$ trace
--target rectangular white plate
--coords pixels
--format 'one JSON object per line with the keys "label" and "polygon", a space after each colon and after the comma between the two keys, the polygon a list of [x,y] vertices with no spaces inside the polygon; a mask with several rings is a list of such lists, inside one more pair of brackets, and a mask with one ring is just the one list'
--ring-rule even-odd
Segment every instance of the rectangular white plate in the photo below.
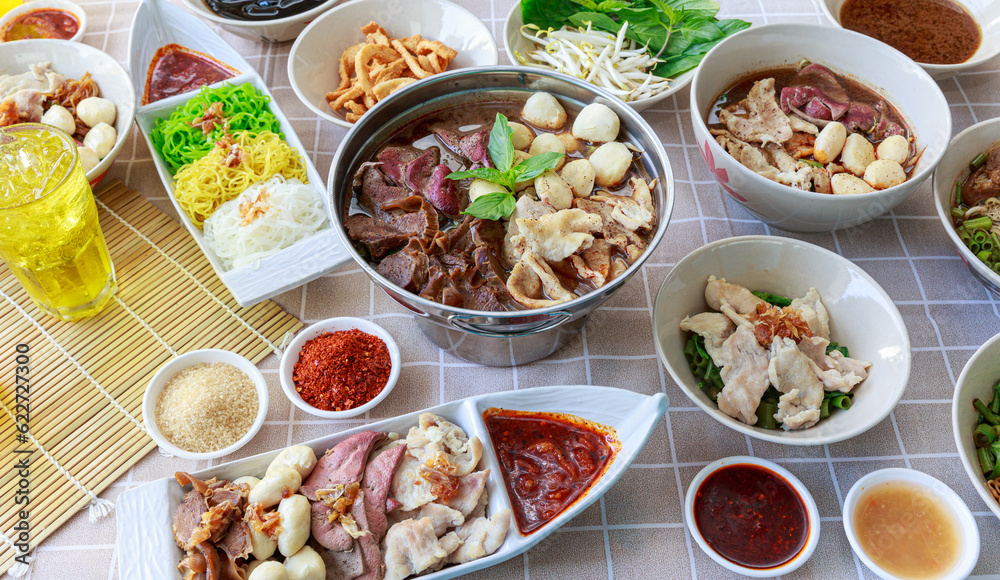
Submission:
{"label": "rectangular white plate", "polygon": [[[199,19],[180,8],[164,2],[159,2],[168,41],[208,54],[240,71],[240,75],[223,82],[236,85],[248,83],[270,98],[269,108],[278,119],[287,143],[301,154],[305,162],[309,181],[319,194],[326,208],[328,217],[326,226],[314,235],[254,263],[240,268],[225,270],[217,257],[204,242],[202,231],[192,223],[174,198],[174,181],[170,170],[150,141],[149,135],[157,119],[166,117],[196,95],[196,91],[172,97],[138,107],[136,121],[150,151],[158,173],[181,221],[192,235],[220,278],[241,306],[251,305],[306,283],[350,261],[350,256],[341,243],[329,220],[330,210],[329,200],[320,177],[289,121],[273,98],[265,83],[248,63]],[[137,11],[131,28],[129,68],[140,102],[150,61],[161,44],[153,25],[151,7],[144,1]]]}
{"label": "rectangular white plate", "polygon": [[[496,407],[518,410],[568,413],[612,427],[617,431],[622,448],[606,472],[581,499],[543,527],[528,536],[521,536],[513,519],[506,540],[494,554],[465,564],[447,567],[421,579],[440,580],[452,578],[502,562],[527,550],[596,501],[623,475],[645,445],[657,423],[666,411],[669,402],[664,394],[647,396],[616,388],[585,386],[554,386],[475,396],[421,411],[359,427],[304,443],[320,455],[337,443],[358,432],[368,430],[399,433],[403,436],[418,423],[420,412],[433,412],[462,427],[469,436],[477,436],[483,441],[484,451],[479,468],[491,469],[487,485],[489,496],[489,514],[511,506],[482,415],[485,408]],[[184,555],[173,540],[172,517],[183,496],[183,491],[171,475],[125,492],[118,500],[117,535],[120,573],[122,578],[150,580],[179,580],[181,576],[176,567]],[[231,480],[246,475],[261,476],[280,449],[193,473],[201,479],[217,477]]]}

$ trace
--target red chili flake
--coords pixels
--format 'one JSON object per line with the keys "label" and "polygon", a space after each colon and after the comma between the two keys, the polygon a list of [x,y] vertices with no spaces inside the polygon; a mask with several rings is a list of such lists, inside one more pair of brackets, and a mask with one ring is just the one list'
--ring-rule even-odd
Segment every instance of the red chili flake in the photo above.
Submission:
{"label": "red chili flake", "polygon": [[307,403],[318,409],[332,411],[344,411],[363,405],[377,396],[385,387],[390,374],[391,362],[388,349],[384,341],[376,336],[353,329],[324,334],[306,342],[300,351],[298,362],[294,365],[292,378],[297,391]]}

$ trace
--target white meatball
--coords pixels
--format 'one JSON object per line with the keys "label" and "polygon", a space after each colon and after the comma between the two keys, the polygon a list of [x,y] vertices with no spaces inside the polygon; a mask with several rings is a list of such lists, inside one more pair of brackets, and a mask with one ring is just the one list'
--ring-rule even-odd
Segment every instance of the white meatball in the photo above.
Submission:
{"label": "white meatball", "polygon": [[279,468],[264,477],[251,491],[246,500],[250,503],[261,503],[265,509],[276,505],[285,497],[296,492],[301,485],[302,479],[298,472],[290,468]]}
{"label": "white meatball", "polygon": [[309,537],[311,528],[311,507],[308,499],[304,495],[295,494],[281,500],[277,510],[280,516],[280,529],[277,535],[278,552],[287,557],[296,553],[304,546]]}
{"label": "white meatball", "polygon": [[89,127],[94,127],[101,123],[105,123],[109,125],[113,125],[115,121],[117,113],[115,105],[110,101],[106,99],[98,97],[88,97],[79,102],[76,107],[77,117]]}
{"label": "white meatball", "polygon": [[85,137],[83,142],[85,146],[93,150],[102,159],[109,153],[114,146],[117,138],[116,130],[110,125],[102,122],[92,127]]}
{"label": "white meatball", "polygon": [[[527,179],[529,180],[520,181],[515,183],[515,192],[520,192],[525,190],[528,188],[533,186],[533,179]],[[531,154],[523,151],[516,151],[515,152],[513,165],[517,165],[523,161],[531,157]]]}
{"label": "white meatball", "polygon": [[543,133],[534,139],[528,152],[531,157],[546,152],[553,152],[560,153],[564,155],[559,161],[555,168],[557,171],[565,162],[566,147],[562,140],[556,135],[549,133]]}
{"label": "white meatball", "polygon": [[256,531],[253,526],[249,526],[249,533],[252,547],[251,554],[259,560],[265,560],[273,555],[277,549],[277,538],[265,532]]}
{"label": "white meatball", "polygon": [[816,161],[825,164],[831,163],[840,154],[844,147],[847,137],[847,132],[846,128],[842,123],[834,121],[828,124],[817,136],[814,143],[813,151],[813,155]]}
{"label": "white meatball", "polygon": [[260,481],[260,479],[252,476],[245,476],[236,479],[231,482],[234,484],[246,484],[251,491]]}
{"label": "white meatball", "polygon": [[900,184],[906,181],[906,175],[901,165],[896,161],[889,159],[878,159],[869,164],[864,173],[864,181],[876,189],[886,189]]}
{"label": "white meatball", "polygon": [[78,146],[79,158],[85,173],[88,172],[100,163],[100,159],[94,151],[87,147]]}
{"label": "white meatball", "polygon": [[611,142],[600,146],[592,153],[589,159],[595,170],[597,184],[603,187],[612,187],[622,182],[627,174],[632,162],[632,153],[625,145],[619,142]]}
{"label": "white meatball", "polygon": [[245,572],[248,579],[252,574],[254,570],[265,563],[265,560],[253,560],[248,564]]}
{"label": "white meatball", "polygon": [[586,159],[576,159],[566,164],[561,173],[562,178],[570,187],[575,197],[582,198],[589,197],[593,190],[596,176],[595,170],[591,162]]}
{"label": "white meatball", "polygon": [[841,165],[856,176],[862,176],[870,163],[875,160],[875,151],[873,145],[864,137],[856,132],[847,137],[847,138],[841,154]]}
{"label": "white meatball", "polygon": [[556,134],[556,137],[561,140],[567,153],[574,153],[580,150],[580,141],[570,133],[565,132]]}
{"label": "white meatball", "polygon": [[613,141],[617,138],[620,127],[620,121],[616,113],[606,105],[598,103],[593,103],[583,108],[574,122],[571,133],[577,138],[594,143],[603,143]]}
{"label": "white meatball", "polygon": [[875,191],[870,185],[861,179],[848,173],[837,173],[831,177],[831,187],[834,195],[845,195],[869,193]]}
{"label": "white meatball", "polygon": [[41,123],[55,127],[61,130],[71,136],[76,132],[76,123],[72,115],[69,110],[59,105],[54,105],[42,115],[40,121]]}
{"label": "white meatball", "polygon": [[299,551],[285,560],[284,565],[289,574],[289,580],[326,580],[326,566],[324,560],[314,549],[309,546],[303,546]]}
{"label": "white meatball", "polygon": [[267,561],[257,566],[249,576],[247,580],[290,580],[289,574],[284,566],[280,562],[272,561]]}
{"label": "white meatball", "polygon": [[901,165],[909,158],[910,148],[908,140],[904,137],[900,135],[895,135],[887,138],[880,143],[876,150],[877,158],[881,160],[891,160]]}
{"label": "white meatball", "polygon": [[304,481],[311,473],[317,462],[317,458],[312,448],[304,445],[293,445],[280,452],[271,463],[266,471],[265,476],[283,467],[295,469]]}
{"label": "white meatball", "polygon": [[522,116],[531,123],[539,127],[554,130],[560,129],[565,123],[567,119],[566,111],[553,95],[543,92],[537,92],[527,99],[522,110]]}
{"label": "white meatball", "polygon": [[477,178],[470,184],[469,191],[469,196],[470,202],[474,201],[477,198],[490,193],[506,192],[506,189],[500,185],[486,180]]}
{"label": "white meatball", "polygon": [[572,190],[566,182],[554,172],[550,170],[537,177],[534,181],[534,186],[539,200],[547,203],[552,207],[558,210],[570,208],[574,196]]}
{"label": "white meatball", "polygon": [[512,141],[513,145],[516,150],[526,150],[531,144],[535,136],[533,131],[525,125],[520,123],[509,121],[508,124],[512,133]]}

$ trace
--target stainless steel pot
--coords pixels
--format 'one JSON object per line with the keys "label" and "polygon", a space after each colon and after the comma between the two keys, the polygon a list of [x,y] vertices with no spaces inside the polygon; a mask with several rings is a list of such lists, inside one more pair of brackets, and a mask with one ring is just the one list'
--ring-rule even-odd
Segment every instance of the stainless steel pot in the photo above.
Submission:
{"label": "stainless steel pot", "polygon": [[[571,77],[527,67],[496,67],[457,70],[436,75],[392,95],[362,117],[346,136],[333,159],[328,186],[331,197],[331,220],[342,241],[361,268],[391,297],[414,313],[417,325],[432,342],[460,358],[490,366],[511,366],[541,359],[558,350],[582,329],[586,316],[615,293],[635,274],[662,239],[673,207],[674,187],[670,163],[659,139],[643,118],[627,105],[600,89]],[[600,289],[568,302],[544,309],[503,312],[486,312],[446,306],[403,290],[382,276],[356,251],[343,226],[345,204],[349,204],[353,175],[361,163],[370,159],[392,134],[413,120],[459,104],[525,98],[538,90],[554,94],[567,110],[575,113],[591,102],[601,102],[616,112],[627,139],[642,149],[642,161],[650,178],[658,178],[652,192],[658,212],[658,227],[645,253],[623,274]]]}

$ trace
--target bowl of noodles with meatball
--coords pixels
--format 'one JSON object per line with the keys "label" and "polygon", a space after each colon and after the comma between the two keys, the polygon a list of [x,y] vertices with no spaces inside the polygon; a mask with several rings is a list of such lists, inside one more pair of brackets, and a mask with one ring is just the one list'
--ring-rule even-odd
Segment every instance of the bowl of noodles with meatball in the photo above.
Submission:
{"label": "bowl of noodles with meatball", "polygon": [[669,220],[674,198],[670,163],[655,132],[635,111],[608,93],[577,79],[524,66],[444,72],[394,94],[359,120],[336,153],[329,181],[332,219],[343,242],[363,270],[392,298],[415,313],[418,326],[434,343],[459,357],[483,364],[508,366],[537,360],[556,351],[580,331],[587,315],[626,283],[659,244]]}

